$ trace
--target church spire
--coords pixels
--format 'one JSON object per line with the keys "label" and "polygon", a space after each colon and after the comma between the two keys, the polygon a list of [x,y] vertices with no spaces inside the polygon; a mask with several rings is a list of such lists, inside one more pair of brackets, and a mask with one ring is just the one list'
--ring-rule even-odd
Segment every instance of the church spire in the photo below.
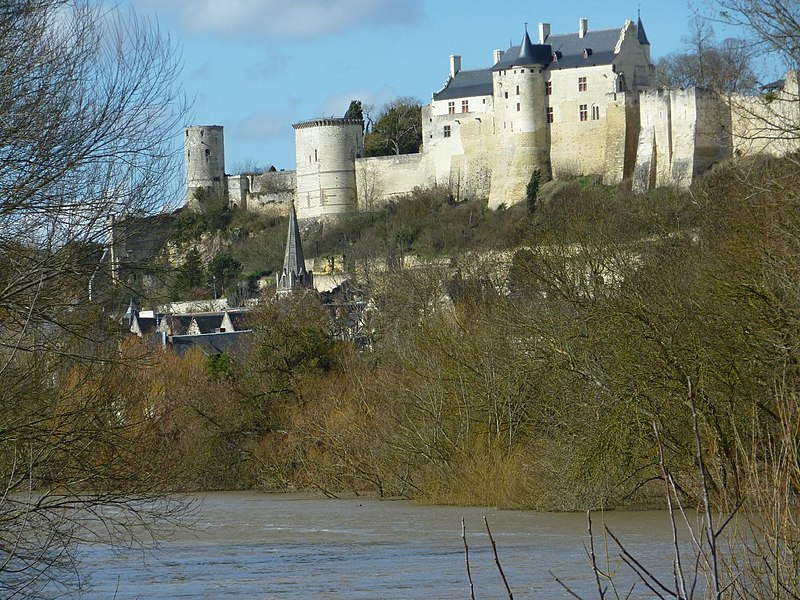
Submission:
{"label": "church spire", "polygon": [[293,200],[290,206],[289,224],[283,270],[277,277],[277,290],[279,294],[289,293],[296,287],[310,288],[313,283],[313,276],[305,269],[305,262],[294,204]]}
{"label": "church spire", "polygon": [[641,45],[645,45],[649,46],[650,44],[645,31],[641,18],[641,13],[640,8],[638,12],[637,25],[637,37],[638,41]]}

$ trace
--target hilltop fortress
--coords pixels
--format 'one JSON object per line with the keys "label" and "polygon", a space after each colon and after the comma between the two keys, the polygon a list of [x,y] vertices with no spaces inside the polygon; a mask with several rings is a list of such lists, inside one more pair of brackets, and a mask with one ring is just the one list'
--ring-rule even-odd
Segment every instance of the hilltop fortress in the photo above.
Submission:
{"label": "hilltop fortress", "polygon": [[522,201],[530,178],[537,170],[543,179],[599,174],[607,185],[630,179],[635,190],[666,186],[686,187],[701,173],[726,157],[764,152],[783,153],[798,149],[797,136],[787,136],[777,121],[791,123],[794,133],[800,120],[797,72],[793,71],[761,96],[724,95],[699,88],[656,90],[649,43],[642,21],[626,21],[621,28],[592,31],[586,19],[580,19],[576,32],[552,35],[548,23],[539,23],[536,44],[526,32],[520,45],[492,52],[490,67],[462,71],[460,55],[451,56],[448,80],[422,111],[422,146],[418,154],[364,158],[363,120],[343,118],[320,118],[294,124],[296,151],[296,171],[226,175],[222,126],[197,126],[185,128],[187,205],[192,206],[197,188],[215,189],[227,195],[229,203],[247,210],[287,210],[291,199],[295,200],[298,219],[324,219],[371,208],[421,186],[447,186],[456,198],[483,197],[492,209]]}

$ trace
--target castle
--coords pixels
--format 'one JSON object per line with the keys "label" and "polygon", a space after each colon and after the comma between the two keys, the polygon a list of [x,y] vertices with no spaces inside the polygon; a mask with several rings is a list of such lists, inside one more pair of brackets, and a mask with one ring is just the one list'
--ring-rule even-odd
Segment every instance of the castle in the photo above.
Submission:
{"label": "castle", "polygon": [[491,67],[462,71],[460,55],[451,55],[448,79],[422,110],[422,148],[415,154],[364,158],[364,122],[357,118],[320,118],[294,124],[296,152],[296,171],[225,175],[223,129],[219,126],[188,127],[185,131],[187,206],[195,202],[196,189],[215,189],[227,195],[229,203],[247,210],[277,209],[285,214],[294,198],[298,220],[334,217],[371,208],[422,186],[447,186],[457,199],[472,197],[488,198],[490,209],[523,201],[530,177],[538,171],[543,179],[597,174],[609,185],[628,179],[636,190],[667,186],[686,187],[700,174],[724,158],[760,152],[784,153],[798,149],[796,136],[789,140],[782,128],[766,131],[778,120],[790,122],[794,131],[800,121],[797,71],[792,71],[762,96],[725,95],[699,88],[656,90],[648,38],[640,18],[616,29],[590,30],[587,19],[580,19],[576,32],[553,35],[548,23],[539,23],[536,44],[526,30],[520,45],[493,52]]}

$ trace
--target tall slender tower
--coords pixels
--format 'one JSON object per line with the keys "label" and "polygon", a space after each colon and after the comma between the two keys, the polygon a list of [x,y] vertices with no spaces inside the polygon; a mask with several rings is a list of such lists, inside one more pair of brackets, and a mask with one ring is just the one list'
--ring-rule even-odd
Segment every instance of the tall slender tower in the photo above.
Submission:
{"label": "tall slender tower", "polygon": [[196,203],[195,194],[198,189],[226,193],[226,188],[223,126],[189,126],[185,130],[186,197],[185,202],[186,206],[192,206]]}
{"label": "tall slender tower", "polygon": [[548,44],[533,44],[526,29],[518,53],[510,56],[508,52],[492,69],[496,120],[495,127],[498,144],[490,189],[489,206],[496,209],[501,203],[515,202],[524,198],[525,190],[533,172],[538,170],[545,181],[550,178],[549,141],[549,130],[547,120],[546,69],[552,58],[552,47]]}
{"label": "tall slender tower", "polygon": [[281,274],[276,274],[277,284],[277,294],[282,295],[287,294],[298,288],[311,288],[313,284],[313,275],[306,270],[304,257],[294,203],[292,201],[290,209],[290,216],[284,264]]}

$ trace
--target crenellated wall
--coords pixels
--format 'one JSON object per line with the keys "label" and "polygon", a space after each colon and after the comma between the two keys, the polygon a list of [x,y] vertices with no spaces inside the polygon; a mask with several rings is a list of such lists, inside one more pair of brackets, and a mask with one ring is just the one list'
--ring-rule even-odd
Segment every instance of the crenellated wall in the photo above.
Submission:
{"label": "crenellated wall", "polygon": [[549,24],[539,23],[538,43],[533,43],[526,31],[521,45],[492,53],[492,67],[462,71],[460,55],[450,55],[448,80],[421,111],[422,149],[419,154],[364,158],[364,123],[360,119],[323,118],[295,123],[296,171],[229,175],[224,174],[224,142],[220,125],[186,128],[186,204],[191,206],[196,189],[218,189],[227,195],[229,203],[244,210],[286,213],[293,199],[298,219],[323,219],[376,208],[419,187],[446,186],[455,200],[481,198],[493,209],[523,201],[532,174],[538,171],[544,179],[598,174],[610,186],[629,180],[636,191],[665,186],[687,187],[703,172],[730,156],[765,152],[783,154],[800,149],[800,86],[794,70],[759,96],[726,95],[698,89],[654,89],[654,69],[650,61],[650,45],[641,22],[626,21],[621,28],[591,30],[587,19],[580,19],[577,31],[552,35]]}

